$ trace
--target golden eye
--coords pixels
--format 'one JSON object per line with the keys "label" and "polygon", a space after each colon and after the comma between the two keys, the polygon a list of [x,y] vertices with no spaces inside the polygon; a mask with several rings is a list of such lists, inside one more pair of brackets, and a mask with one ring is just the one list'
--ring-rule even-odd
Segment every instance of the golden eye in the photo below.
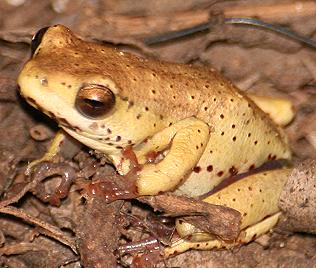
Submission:
{"label": "golden eye", "polygon": [[33,55],[37,48],[41,42],[44,35],[49,28],[50,27],[45,27],[43,28],[42,28],[38,31],[37,32],[32,38],[31,45],[31,54]]}
{"label": "golden eye", "polygon": [[81,88],[78,92],[75,103],[75,108],[82,114],[87,117],[96,118],[104,115],[111,110],[115,103],[115,97],[112,91],[108,88],[104,86],[95,84],[86,85]]}

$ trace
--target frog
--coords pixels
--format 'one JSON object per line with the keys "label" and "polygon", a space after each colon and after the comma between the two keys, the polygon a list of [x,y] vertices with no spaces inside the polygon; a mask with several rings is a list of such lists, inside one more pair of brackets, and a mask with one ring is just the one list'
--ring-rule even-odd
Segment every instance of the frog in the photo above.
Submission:
{"label": "frog", "polygon": [[[268,114],[264,112],[267,99],[262,102],[260,96],[252,99],[227,80],[216,70],[207,66],[194,66],[189,64],[173,63],[145,58],[108,46],[83,40],[62,24],[39,30],[32,42],[33,55],[29,61],[25,64],[18,77],[20,93],[30,105],[41,111],[57,122],[62,131],[55,140],[53,148],[44,158],[51,158],[58,150],[58,146],[65,136],[69,135],[88,147],[104,155],[120,175],[124,176],[130,172],[133,165],[131,159],[125,155],[123,150],[130,147],[141,167],[137,172],[136,187],[138,196],[156,195],[168,191],[195,198],[206,194],[228,177],[255,169],[268,161],[281,159],[291,161],[291,153],[288,141],[283,129],[272,120]],[[274,173],[267,173],[268,181],[261,178],[267,176],[251,175],[252,181],[262,183],[267,186],[261,188],[271,192],[270,184],[279,177]],[[196,242],[183,242],[169,248],[169,253],[199,247]],[[259,224],[268,215],[278,213],[277,209],[263,213],[258,207],[254,214],[252,224]],[[182,237],[201,232],[188,224],[185,228],[178,221],[177,228]],[[240,203],[247,202],[247,191],[234,197]],[[159,161],[148,161],[148,155],[154,153],[161,156]],[[264,224],[258,229],[268,231],[274,224]],[[291,120],[292,116],[288,116],[292,111],[290,105],[285,104],[288,110],[286,122]],[[282,177],[286,177],[288,169],[281,169]],[[230,190],[233,185],[226,188],[235,196],[237,189]],[[271,113],[271,106],[268,105],[267,112]],[[278,183],[278,189],[282,189],[282,183]],[[206,198],[204,202],[215,202]],[[252,202],[263,202],[258,198]],[[210,247],[204,243],[204,248]],[[220,205],[228,205],[224,202]]]}

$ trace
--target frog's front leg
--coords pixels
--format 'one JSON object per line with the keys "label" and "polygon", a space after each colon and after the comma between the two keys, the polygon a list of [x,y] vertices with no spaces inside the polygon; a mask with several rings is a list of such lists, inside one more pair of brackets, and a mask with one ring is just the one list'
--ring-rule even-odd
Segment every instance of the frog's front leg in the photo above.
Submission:
{"label": "frog's front leg", "polygon": [[46,153],[39,159],[37,159],[28,164],[28,165],[25,172],[26,175],[30,175],[34,167],[39,164],[48,161],[48,162],[52,161],[55,156],[60,153],[61,153],[67,157],[71,158],[79,149],[79,143],[77,142],[71,137],[62,130],[59,130],[54,138],[51,143]]}
{"label": "frog's front leg", "polygon": [[[35,195],[44,202],[48,202],[52,205],[60,206],[60,200],[66,197],[74,180],[76,177],[76,173],[74,168],[65,163],[52,163],[56,155],[61,155],[66,158],[72,158],[78,151],[80,147],[78,143],[71,137],[61,130],[59,130],[54,138],[51,143],[46,153],[39,159],[32,161],[27,167],[25,173],[26,175],[31,176],[32,180],[36,182],[36,186],[30,191]],[[47,177],[51,177],[53,175],[57,175],[61,177],[61,181],[54,191],[54,193],[47,193],[44,186],[43,182]]]}
{"label": "frog's front leg", "polygon": [[65,134],[63,131],[59,130],[54,138],[51,143],[46,153],[39,159],[37,159],[28,164],[28,165],[25,172],[26,175],[30,175],[31,172],[34,167],[40,163],[47,161],[50,161],[57,155],[60,150],[61,146],[64,142],[66,138]]}
{"label": "frog's front leg", "polygon": [[136,184],[139,195],[155,195],[162,192],[172,190],[184,179],[186,175],[190,173],[199,160],[203,153],[209,140],[210,130],[208,125],[202,121],[192,117],[180,121],[169,127],[164,129],[156,134],[143,145],[135,149],[135,152],[140,162],[141,163],[145,163],[148,152],[159,152],[168,149],[168,152],[164,159],[158,163],[154,164],[144,164],[143,168],[138,174],[138,178]]}

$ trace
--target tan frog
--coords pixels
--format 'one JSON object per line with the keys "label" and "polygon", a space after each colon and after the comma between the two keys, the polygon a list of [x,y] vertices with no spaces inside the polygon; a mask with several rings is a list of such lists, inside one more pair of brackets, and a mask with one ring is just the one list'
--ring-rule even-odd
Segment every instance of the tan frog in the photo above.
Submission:
{"label": "tan frog", "polygon": [[[248,171],[272,159],[290,159],[291,155],[286,138],[281,129],[246,96],[214,70],[207,67],[197,67],[181,64],[175,64],[145,59],[115,49],[81,40],[65,27],[59,25],[40,31],[33,43],[35,51],[30,61],[25,65],[18,78],[21,93],[31,105],[37,108],[58,122],[59,126],[67,133],[87,146],[105,154],[121,175],[127,174],[130,169],[130,160],[122,155],[122,149],[130,146],[135,153],[139,163],[145,165],[138,173],[136,184],[139,195],[155,195],[162,192],[175,190],[179,194],[195,197],[207,193],[228,176]],[[153,152],[164,152],[164,158],[157,163],[148,163],[147,155]],[[246,198],[242,194],[236,197],[236,204]],[[266,217],[258,214],[258,220]],[[260,98],[255,101],[260,103]]]}

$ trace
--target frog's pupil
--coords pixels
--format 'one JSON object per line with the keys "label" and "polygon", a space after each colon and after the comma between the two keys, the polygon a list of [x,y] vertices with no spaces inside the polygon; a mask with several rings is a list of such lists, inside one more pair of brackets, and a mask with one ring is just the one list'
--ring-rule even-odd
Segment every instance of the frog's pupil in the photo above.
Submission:
{"label": "frog's pupil", "polygon": [[104,107],[104,103],[96,100],[88,99],[84,99],[84,102],[88,105],[89,105],[94,108],[102,108]]}

